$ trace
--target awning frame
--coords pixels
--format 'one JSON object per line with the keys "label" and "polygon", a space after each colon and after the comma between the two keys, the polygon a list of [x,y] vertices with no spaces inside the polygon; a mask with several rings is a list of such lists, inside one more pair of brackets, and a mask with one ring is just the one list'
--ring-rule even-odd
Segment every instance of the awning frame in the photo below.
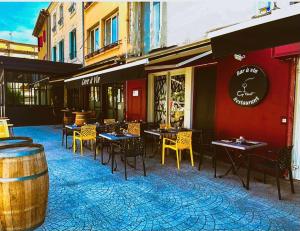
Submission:
{"label": "awning frame", "polygon": [[83,75],[71,78],[64,80],[65,83],[77,80],[81,80],[82,79],[99,75],[103,74],[120,70],[136,66],[148,64],[149,62],[148,58],[129,63],[124,64],[119,66],[114,67],[99,71]]}

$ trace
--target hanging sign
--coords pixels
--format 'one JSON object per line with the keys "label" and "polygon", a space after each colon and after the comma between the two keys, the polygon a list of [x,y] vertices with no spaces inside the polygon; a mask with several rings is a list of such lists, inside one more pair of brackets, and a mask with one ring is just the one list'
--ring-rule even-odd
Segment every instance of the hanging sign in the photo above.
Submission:
{"label": "hanging sign", "polygon": [[100,78],[101,80],[100,76],[92,76],[94,77],[90,77],[82,79],[81,84],[82,86],[95,85],[100,83]]}
{"label": "hanging sign", "polygon": [[237,104],[241,106],[245,106],[247,107],[254,106],[258,104],[263,100],[267,93],[268,89],[268,80],[266,75],[260,67],[254,66],[244,66],[236,71],[231,79],[229,87],[229,93],[233,101]]}

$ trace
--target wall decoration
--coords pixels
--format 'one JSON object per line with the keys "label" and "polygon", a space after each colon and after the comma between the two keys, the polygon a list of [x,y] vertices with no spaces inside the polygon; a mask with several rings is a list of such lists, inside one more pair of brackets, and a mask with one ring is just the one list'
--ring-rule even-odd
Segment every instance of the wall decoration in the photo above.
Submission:
{"label": "wall decoration", "polygon": [[247,107],[254,106],[258,104],[263,100],[267,93],[268,89],[268,79],[266,75],[262,69],[256,66],[244,66],[236,71],[231,80],[229,86],[229,92],[230,96],[234,103],[238,104],[238,105]]}

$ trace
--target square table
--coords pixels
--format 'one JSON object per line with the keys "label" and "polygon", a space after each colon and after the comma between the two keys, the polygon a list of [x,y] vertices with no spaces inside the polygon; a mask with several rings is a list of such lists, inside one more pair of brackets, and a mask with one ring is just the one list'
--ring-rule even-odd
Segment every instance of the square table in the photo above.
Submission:
{"label": "square table", "polygon": [[[103,164],[108,164],[111,158],[113,151],[113,143],[120,142],[118,141],[123,141],[129,139],[135,138],[139,138],[141,136],[130,134],[121,134],[117,135],[113,133],[101,133],[97,136],[100,138],[103,138],[109,141],[110,141],[110,149],[109,158],[107,162],[105,163],[103,161],[103,148],[101,148],[101,163]],[[113,166],[114,164],[112,159],[112,161],[112,173],[113,171]],[[95,148],[95,157],[96,155],[96,149],[98,148]]]}
{"label": "square table", "polygon": [[[239,176],[237,172],[239,168],[236,165],[232,151],[234,150],[239,152],[238,159],[248,160],[247,161],[247,166],[249,169],[249,158],[247,154],[252,150],[267,146],[266,142],[253,141],[247,140],[245,142],[241,143],[236,141],[236,139],[230,139],[228,140],[220,140],[212,141],[212,144],[215,145],[215,159],[217,158],[216,147],[217,146],[223,147],[228,158],[231,164],[231,167],[227,170],[225,174],[218,177],[222,178],[224,176],[228,175],[228,174],[231,170],[237,175],[241,182],[243,186],[247,189],[249,189],[249,176],[247,173],[247,184],[246,186],[241,176]],[[215,161],[214,167],[215,169],[215,178],[216,176],[216,159]]]}

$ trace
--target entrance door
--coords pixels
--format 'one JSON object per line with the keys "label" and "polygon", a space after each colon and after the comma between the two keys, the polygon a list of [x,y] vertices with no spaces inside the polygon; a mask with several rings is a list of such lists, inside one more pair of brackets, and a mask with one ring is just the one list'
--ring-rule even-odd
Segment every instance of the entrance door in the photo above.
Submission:
{"label": "entrance door", "polygon": [[135,80],[127,81],[127,120],[141,120],[145,121],[146,119],[146,80],[142,79],[143,80]]}
{"label": "entrance door", "polygon": [[103,87],[103,99],[106,99],[103,101],[104,105],[103,106],[104,118],[112,119],[113,118],[119,121],[123,121],[124,119],[124,89],[123,84],[117,83],[119,84],[113,83],[115,84],[108,84]]}
{"label": "entrance door", "polygon": [[196,68],[194,78],[194,109],[193,128],[198,129],[204,128],[205,129],[214,129],[215,102],[216,86],[216,66],[212,66],[207,68]]}

